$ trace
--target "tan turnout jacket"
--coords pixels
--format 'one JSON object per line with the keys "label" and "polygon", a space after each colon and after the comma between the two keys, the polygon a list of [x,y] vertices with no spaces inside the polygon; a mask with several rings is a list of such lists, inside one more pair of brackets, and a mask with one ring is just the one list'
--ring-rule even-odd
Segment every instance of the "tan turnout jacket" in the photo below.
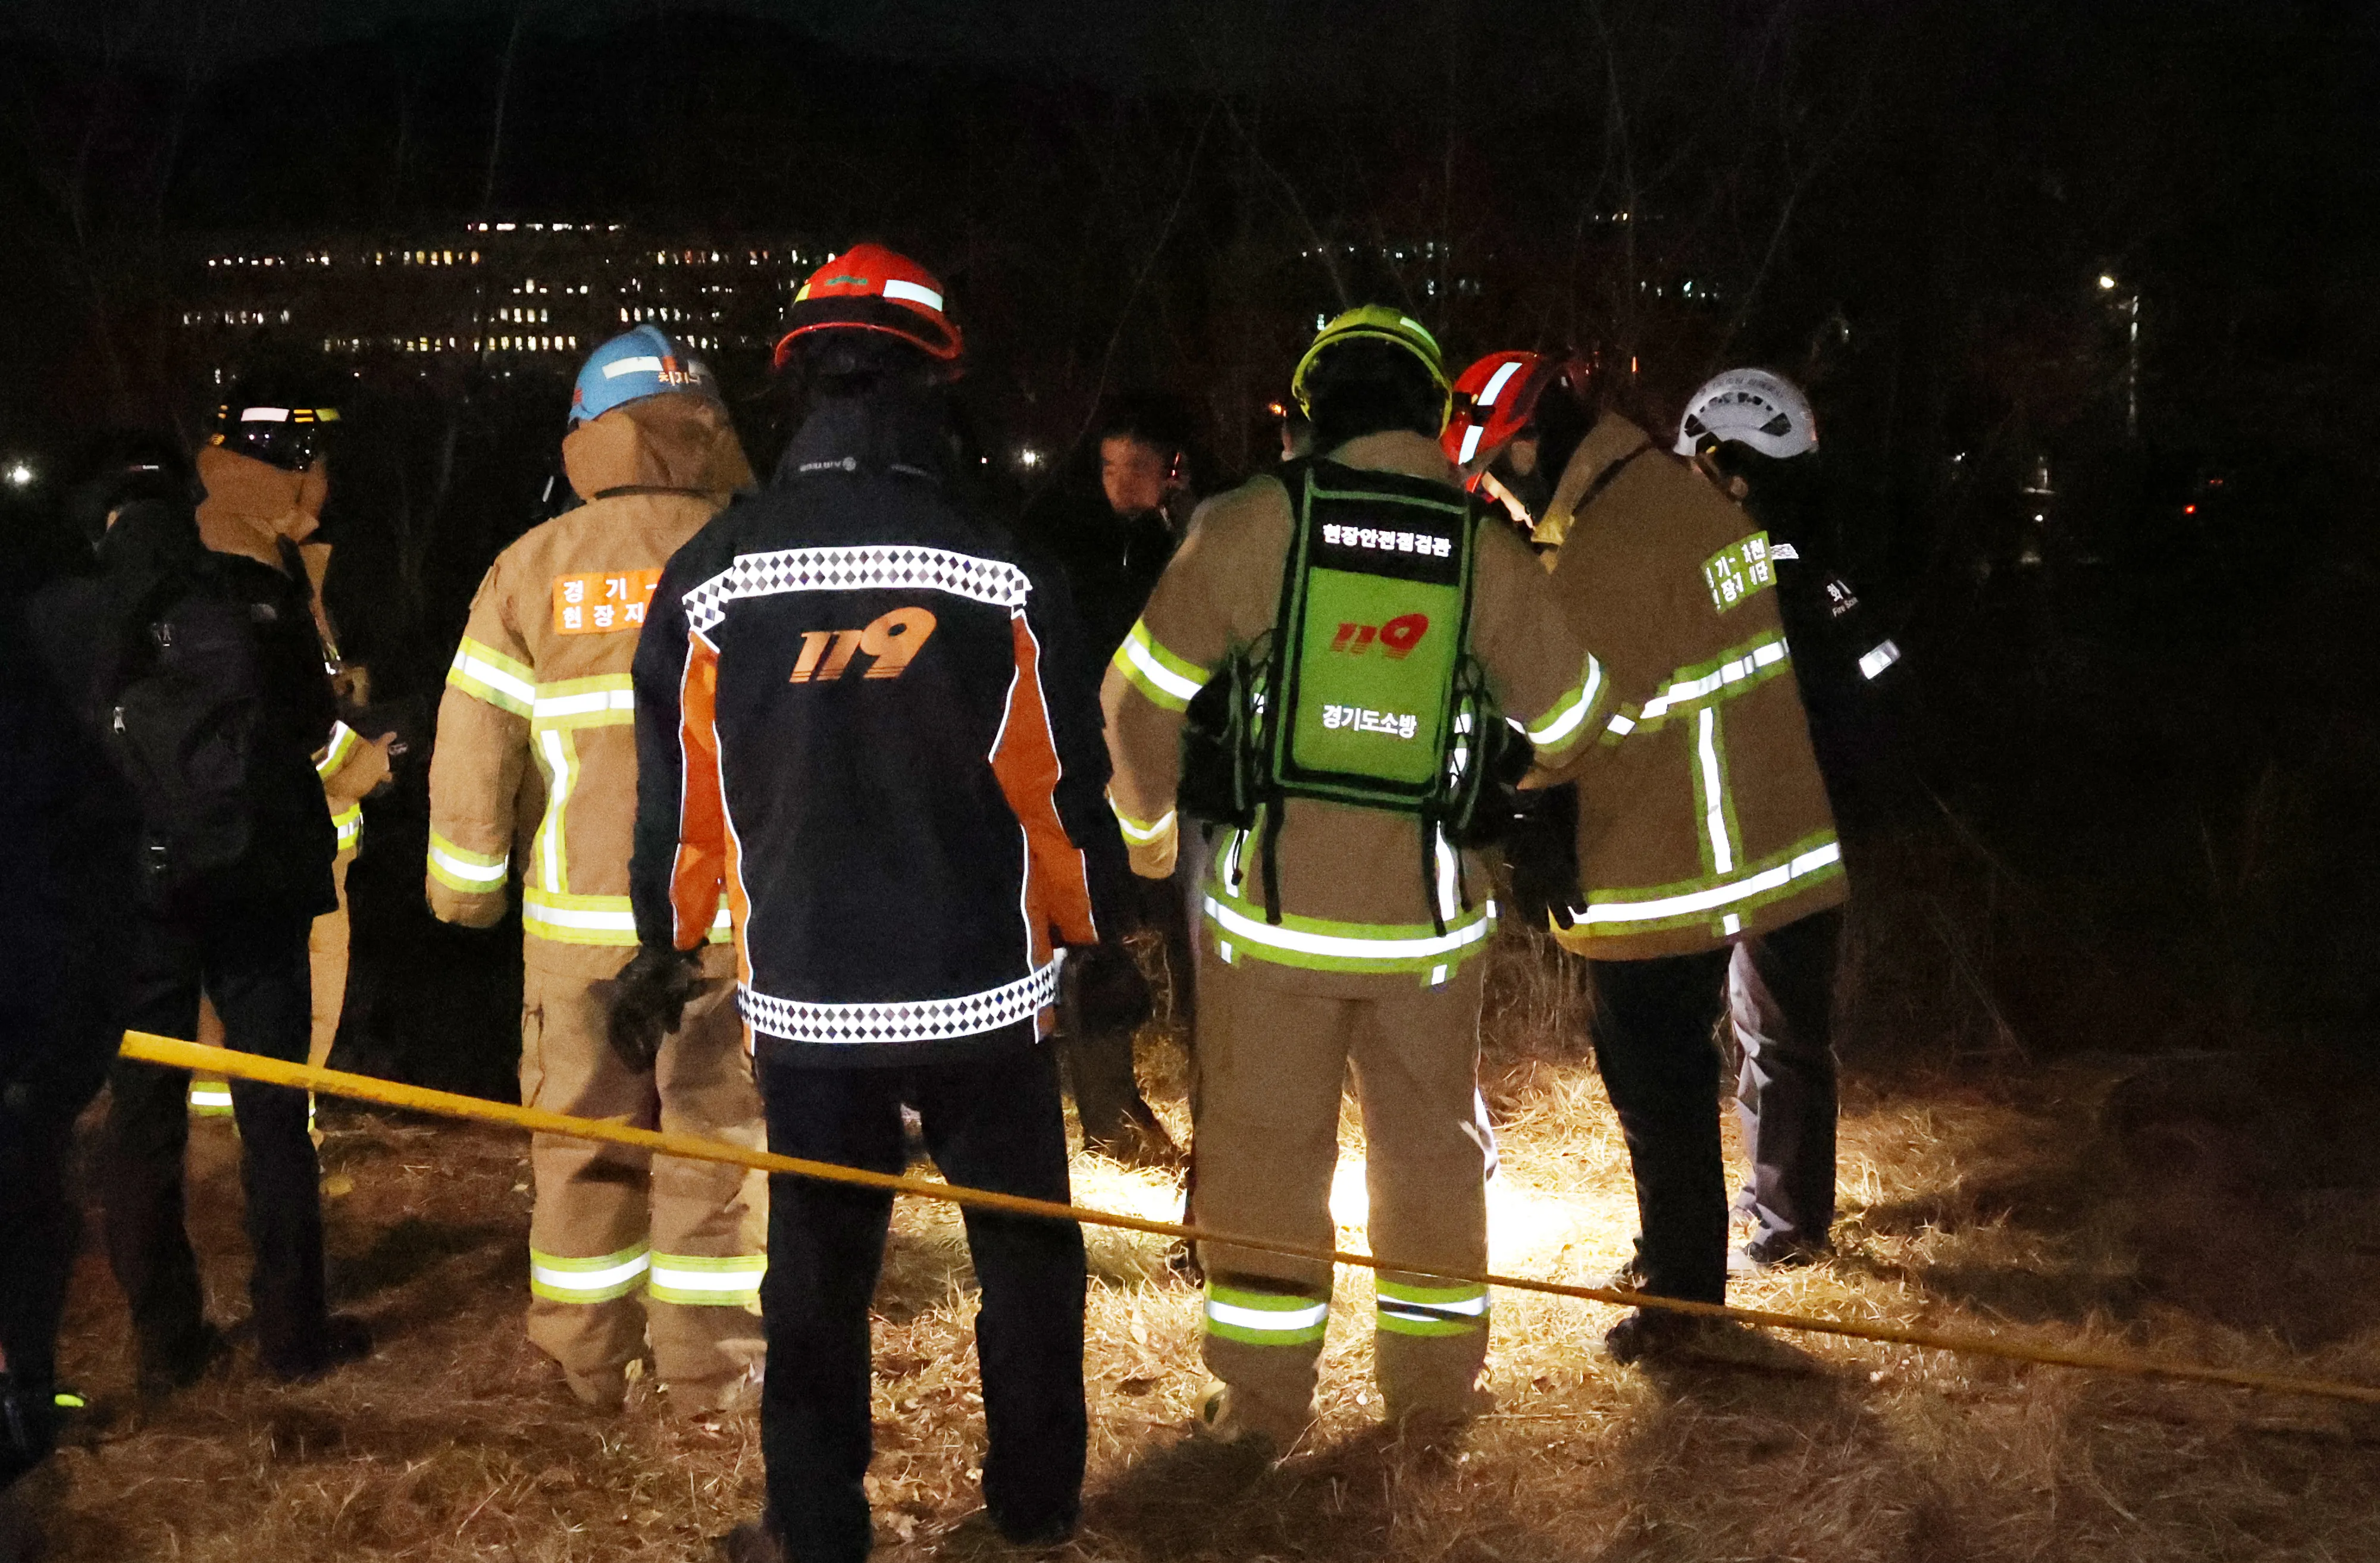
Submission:
{"label": "tan turnout jacket", "polygon": [[[427,894],[436,916],[480,927],[501,920],[516,834],[527,835],[522,903],[528,960],[543,970],[594,978],[616,975],[638,943],[626,891],[637,787],[630,666],[648,600],[666,561],[752,477],[724,411],[702,397],[670,393],[628,403],[578,427],[564,442],[565,473],[585,504],[531,530],[499,555],[480,588],[442,699],[432,769]],[[712,933],[711,975],[734,969],[724,920]]]}
{"label": "tan turnout jacket", "polygon": [[1581,789],[1579,850],[1585,903],[1560,940],[1572,951],[1598,959],[1641,959],[1707,950],[1841,903],[1847,894],[1833,818],[1811,742],[1777,603],[1765,532],[1690,464],[1658,448],[1633,422],[1606,415],[1571,459],[1536,535],[1562,545],[1551,578],[1561,608],[1607,658],[1620,709],[1603,724],[1594,785]]}
{"label": "tan turnout jacket", "polygon": [[[1424,879],[1419,822],[1409,815],[1293,797],[1279,836],[1281,923],[1267,922],[1258,833],[1220,832],[1214,840],[1205,893],[1207,941],[1223,960],[1274,983],[1321,995],[1352,997],[1441,983],[1464,961],[1483,951],[1493,923],[1492,881],[1485,861],[1466,855],[1460,878],[1442,870],[1436,889],[1447,931],[1438,933]],[[1106,675],[1101,695],[1114,769],[1111,797],[1138,872],[1154,878],[1171,870],[1177,840],[1178,745],[1188,700],[1228,657],[1272,628],[1294,523],[1284,484],[1267,474],[1200,505],[1185,539]],[[1479,527],[1470,643],[1507,715],[1526,727],[1543,766],[1563,767],[1602,726],[1609,683],[1551,600],[1548,580],[1526,546],[1504,526]],[[1379,433],[1349,442],[1331,456],[1342,465],[1459,482],[1436,443],[1415,433]]]}

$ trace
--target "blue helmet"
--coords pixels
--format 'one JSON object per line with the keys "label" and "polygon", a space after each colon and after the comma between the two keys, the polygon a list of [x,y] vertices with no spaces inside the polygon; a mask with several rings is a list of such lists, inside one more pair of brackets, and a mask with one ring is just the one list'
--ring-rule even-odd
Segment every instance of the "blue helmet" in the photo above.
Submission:
{"label": "blue helmet", "polygon": [[653,325],[643,324],[603,344],[592,353],[578,374],[572,397],[571,417],[574,422],[591,419],[632,400],[666,393],[687,393],[720,401],[715,379],[707,365],[686,353],[673,338]]}

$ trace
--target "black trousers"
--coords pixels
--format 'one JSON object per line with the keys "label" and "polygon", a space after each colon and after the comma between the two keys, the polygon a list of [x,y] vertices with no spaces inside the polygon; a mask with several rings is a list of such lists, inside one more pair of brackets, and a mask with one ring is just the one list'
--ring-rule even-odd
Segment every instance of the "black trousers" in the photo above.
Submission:
{"label": "black trousers", "polygon": [[[129,1303],[137,1347],[145,1364],[186,1362],[203,1341],[202,1300],[196,1261],[187,1234],[185,1197],[188,1072],[120,1060],[112,1070],[103,1193],[110,1263]],[[184,921],[143,917],[133,929],[125,995],[125,1027],[185,1039],[195,1037],[200,990],[212,998],[230,1048],[289,1061],[305,1060],[310,1033],[310,916],[221,916]],[[231,1084],[252,1264],[250,1291],[260,1349],[268,1369],[287,1375],[313,1370],[322,1355],[327,1315],[317,1158],[309,1131],[306,1092],[234,1080]]]}
{"label": "black trousers", "polygon": [[48,1450],[52,1435],[49,1405],[55,1381],[56,1335],[80,1234],[79,1212],[65,1183],[76,1113],[82,1104],[47,1101],[20,1082],[0,1088],[0,1353],[5,1353],[8,1393],[17,1399],[13,1410],[22,1428],[0,1428],[0,1486]]}
{"label": "black trousers", "polygon": [[[869,1307],[880,1272],[892,1201],[888,1194],[784,1175],[771,1176],[770,1258],[761,1295],[769,1352],[760,1424],[770,1505],[792,1558],[841,1563],[867,1557],[872,1536],[862,1481],[872,1453]],[[902,1105],[917,1109],[928,1149],[943,1175],[957,1183],[1062,1202],[1070,1193],[1057,1063],[1048,1047],[1011,1048],[978,1061],[890,1069],[800,1067],[763,1057],[759,1072],[772,1152],[887,1172],[902,1169]],[[964,1222],[982,1295],[976,1328],[989,1446],[982,1471],[985,1503],[1002,1530],[1023,1533],[1071,1519],[1078,1512],[1087,1436],[1082,1368],[1086,1260],[1078,1225],[968,1210]]]}
{"label": "black trousers", "polygon": [[1838,1083],[1831,1031],[1831,1008],[1842,916],[1830,908],[1736,945],[1729,972],[1729,1010],[1742,1055],[1736,1093],[1739,1119],[1752,1164],[1750,1178],[1735,1202],[1757,1225],[1751,1243],[1756,1251],[1827,1245],[1834,1214]]}
{"label": "black trousers", "polygon": [[1718,1120],[1718,1060],[1712,1035],[1721,1008],[1730,949],[1638,961],[1590,961],[1595,1000],[1593,1036],[1597,1060],[1629,1150],[1638,1196],[1644,1290],[1655,1294],[1710,1302],[1724,1301],[1728,1214]]}

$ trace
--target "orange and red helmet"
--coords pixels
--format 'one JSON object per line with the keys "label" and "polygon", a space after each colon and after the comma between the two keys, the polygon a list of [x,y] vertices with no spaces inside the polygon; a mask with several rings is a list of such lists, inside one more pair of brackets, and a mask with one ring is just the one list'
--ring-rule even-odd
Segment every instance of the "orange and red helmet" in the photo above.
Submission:
{"label": "orange and red helmet", "polygon": [[1586,364],[1577,357],[1559,358],[1533,352],[1506,351],[1489,354],[1472,364],[1454,382],[1452,412],[1439,438],[1446,455],[1459,467],[1477,469],[1469,473],[1466,485],[1475,489],[1494,455],[1533,423],[1540,399],[1550,386],[1566,382],[1573,394],[1584,395],[1588,371]]}
{"label": "orange and red helmet", "polygon": [[908,342],[933,358],[946,362],[956,360],[964,351],[961,332],[944,312],[942,284],[917,262],[879,244],[861,244],[835,257],[810,275],[795,296],[789,313],[789,326],[775,345],[773,363],[782,369],[789,357],[793,342],[809,333],[831,330],[858,330],[883,333]]}

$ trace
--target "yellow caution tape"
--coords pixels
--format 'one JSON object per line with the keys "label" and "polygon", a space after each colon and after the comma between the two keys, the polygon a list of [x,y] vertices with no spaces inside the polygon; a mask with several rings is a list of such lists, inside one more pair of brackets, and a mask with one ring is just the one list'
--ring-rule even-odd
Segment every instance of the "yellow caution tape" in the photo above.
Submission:
{"label": "yellow caution tape", "polygon": [[1413,1265],[1343,1250],[1214,1231],[1207,1229],[769,1153],[695,1135],[647,1130],[434,1090],[136,1032],[127,1032],[121,1055],[140,1061],[320,1092],[398,1109],[630,1146],[689,1159],[724,1163],[1019,1215],[1064,1220],[1308,1260],[1632,1307],[1651,1308],[1740,1324],[2111,1374],[2175,1379],[2380,1405],[2380,1386],[2011,1340],[1998,1336],[1821,1318],[1663,1297],[1624,1290]]}

